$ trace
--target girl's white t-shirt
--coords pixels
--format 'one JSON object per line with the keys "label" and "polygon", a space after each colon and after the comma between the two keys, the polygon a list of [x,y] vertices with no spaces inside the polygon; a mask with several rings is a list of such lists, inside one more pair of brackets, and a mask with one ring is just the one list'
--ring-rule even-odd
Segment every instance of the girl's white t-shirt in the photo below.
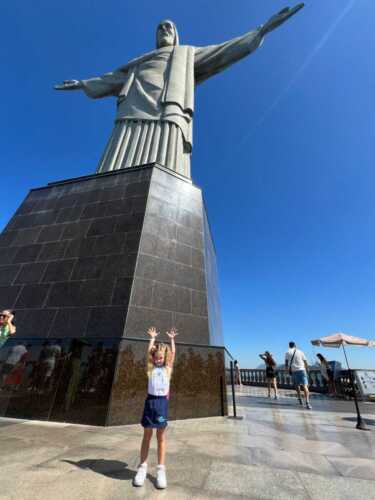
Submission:
{"label": "girl's white t-shirt", "polygon": [[170,382],[170,375],[169,371],[167,367],[154,367],[151,372],[148,379],[148,394],[156,396],[166,396],[169,394]]}

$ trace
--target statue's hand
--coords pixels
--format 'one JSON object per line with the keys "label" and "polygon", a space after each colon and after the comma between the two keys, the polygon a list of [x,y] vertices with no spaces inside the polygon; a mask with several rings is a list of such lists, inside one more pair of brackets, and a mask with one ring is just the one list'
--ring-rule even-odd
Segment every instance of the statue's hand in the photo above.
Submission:
{"label": "statue's hand", "polygon": [[260,34],[263,36],[275,29],[282,24],[291,17],[304,7],[304,3],[301,3],[292,8],[287,7],[283,9],[279,12],[270,18],[260,29]]}
{"label": "statue's hand", "polygon": [[57,90],[76,90],[81,88],[82,87],[81,83],[77,80],[65,80],[62,84],[54,85],[54,89]]}

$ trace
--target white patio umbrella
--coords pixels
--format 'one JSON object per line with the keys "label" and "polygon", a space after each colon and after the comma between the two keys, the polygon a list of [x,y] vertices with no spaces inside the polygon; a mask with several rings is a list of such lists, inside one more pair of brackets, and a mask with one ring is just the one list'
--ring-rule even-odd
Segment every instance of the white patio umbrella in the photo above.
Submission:
{"label": "white patio umbrella", "polygon": [[368,430],[365,421],[363,421],[360,413],[352,372],[349,365],[347,356],[345,348],[345,345],[354,346],[371,347],[375,347],[375,341],[365,339],[358,337],[351,336],[344,333],[339,332],[328,336],[313,340],[311,342],[314,346],[318,346],[338,348],[342,347],[348,369],[350,381],[352,386],[354,397],[355,404],[357,415],[357,423],[356,428],[363,430]]}

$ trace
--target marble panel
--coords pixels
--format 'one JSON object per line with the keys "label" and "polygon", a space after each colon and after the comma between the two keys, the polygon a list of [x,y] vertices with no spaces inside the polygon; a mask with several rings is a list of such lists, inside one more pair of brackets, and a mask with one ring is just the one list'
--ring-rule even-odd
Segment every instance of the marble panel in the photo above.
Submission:
{"label": "marble panel", "polygon": [[65,260],[60,260],[56,261],[48,262],[47,267],[42,279],[43,282],[49,282],[68,281],[72,273],[72,270],[76,262],[76,259],[67,259]]}
{"label": "marble panel", "polygon": [[203,271],[199,269],[192,268],[181,264],[177,264],[176,269],[175,278],[175,282],[177,285],[201,291],[206,291],[206,286],[205,275]]}
{"label": "marble panel", "polygon": [[132,285],[133,279],[131,278],[117,278],[113,291],[112,298],[112,305],[119,305],[126,306],[129,304]]}
{"label": "marble panel", "polygon": [[83,257],[88,257],[93,256],[94,252],[94,247],[96,242],[96,238],[75,238],[73,239],[64,241],[66,247],[64,255],[63,253],[64,258]]}
{"label": "marble panel", "polygon": [[209,224],[206,212],[204,211],[204,240],[205,262],[205,275],[207,287],[207,300],[209,323],[210,343],[214,345],[224,345],[222,326],[219,288],[216,258],[216,254],[212,238]]}
{"label": "marble panel", "polygon": [[100,203],[96,203],[85,206],[81,212],[80,217],[80,219],[95,219],[99,217],[103,217],[105,214],[106,209],[106,205],[107,204],[103,203],[98,202]]}
{"label": "marble panel", "polygon": [[189,266],[195,267],[192,257],[192,252],[195,250],[190,246],[188,246],[175,241],[171,247],[169,255],[170,259],[182,264]]}
{"label": "marble panel", "polygon": [[137,254],[128,254],[120,254],[107,256],[103,273],[102,278],[105,279],[113,277],[129,277],[133,276],[134,270],[136,264]]}
{"label": "marble panel", "polygon": [[[177,354],[171,382],[169,413],[170,420],[196,417],[204,417],[222,415],[226,414],[226,397],[223,389],[224,367],[223,350],[209,347],[189,346],[177,343]],[[146,358],[147,342],[125,340],[121,342],[115,377],[113,385],[107,425],[116,425],[138,423],[141,419],[147,387],[146,364]]]}
{"label": "marble panel", "polygon": [[[125,248],[126,237],[126,233],[118,233],[114,234],[104,235],[96,237],[94,248],[91,250],[93,255],[105,255],[116,254],[124,252]],[[87,241],[90,242],[90,239]]]}
{"label": "marble panel", "polygon": [[70,222],[79,220],[82,212],[82,208],[81,206],[79,207],[75,207],[63,208],[58,211],[58,215],[56,221],[57,223]]}
{"label": "marble panel", "polygon": [[114,188],[101,190],[100,196],[100,200],[106,202],[117,200],[124,198],[125,194],[126,187],[125,185],[121,185]]}
{"label": "marble panel", "polygon": [[108,217],[103,217],[103,213],[96,217],[101,217],[92,221],[92,222],[87,233],[87,237],[105,235],[114,233],[118,218],[114,216]]}
{"label": "marble panel", "polygon": [[160,310],[153,308],[138,307],[130,304],[128,312],[125,331],[124,332],[124,337],[140,338],[144,338],[144,336],[150,326],[155,326],[158,331],[168,331],[174,324],[174,312],[164,310]]}
{"label": "marble panel", "polygon": [[101,189],[95,189],[96,185],[93,185],[91,189],[84,192],[77,196],[77,205],[81,205],[96,204],[99,200],[101,196]]}
{"label": "marble panel", "polygon": [[206,316],[208,315],[207,306],[207,298],[206,293],[201,292],[196,290],[192,290],[192,310],[191,312],[195,315],[202,316]]}
{"label": "marble panel", "polygon": [[33,211],[34,208],[37,204],[37,200],[32,200],[28,201],[27,198],[17,210],[15,214],[16,215],[24,215],[29,213]]}
{"label": "marble panel", "polygon": [[102,256],[98,257],[94,257],[80,258],[75,261],[61,261],[64,262],[75,262],[74,268],[71,277],[72,280],[95,279],[101,278],[105,266],[106,256]]}
{"label": "marble panel", "polygon": [[46,340],[33,338],[24,340],[10,341],[6,349],[0,350],[0,361],[5,361],[13,346],[22,342],[26,347],[27,351],[17,366],[5,379],[3,389],[0,393],[0,412],[7,417],[34,419],[47,419],[65,422],[85,423],[91,425],[105,425],[118,347],[118,341],[111,339],[66,339],[50,338]]}
{"label": "marble panel", "polygon": [[138,251],[141,235],[141,233],[137,231],[134,231],[126,233],[126,237],[124,249],[124,252],[131,253],[136,252]]}
{"label": "marble panel", "polygon": [[203,316],[197,316],[192,314],[174,313],[174,325],[178,330],[180,332],[186,332],[186,336],[188,337],[187,341],[190,342],[203,345],[209,345],[208,326],[208,318]]}
{"label": "marble panel", "polygon": [[61,282],[53,284],[47,300],[47,307],[72,307],[78,305],[80,298],[81,284],[80,280],[76,282]]}
{"label": "marble panel", "polygon": [[34,244],[18,247],[13,260],[13,263],[21,263],[32,262],[36,261],[41,252],[46,249],[40,244]]}
{"label": "marble panel", "polygon": [[179,207],[178,207],[177,203],[171,203],[169,199],[163,200],[153,196],[153,192],[151,192],[149,198],[147,206],[147,213],[150,215],[156,216],[169,219],[176,222],[177,220]]}
{"label": "marble panel", "polygon": [[175,242],[164,238],[160,238],[157,234],[144,233],[142,236],[142,252],[145,254],[151,255],[155,257],[164,258],[171,260],[175,259],[170,259],[170,255],[172,252],[172,248],[175,244]]}
{"label": "marble panel", "polygon": [[9,308],[13,308],[19,294],[22,288],[22,286],[0,286],[0,304],[1,304],[5,305],[3,307]]}
{"label": "marble panel", "polygon": [[187,288],[180,287],[178,286],[174,286],[176,301],[175,312],[192,314],[192,294],[194,291]]}
{"label": "marble panel", "polygon": [[62,241],[60,242],[53,242],[44,244],[40,253],[38,257],[38,261],[47,261],[61,259],[63,258],[66,250],[68,241]]}
{"label": "marble panel", "polygon": [[52,324],[50,334],[56,337],[81,337],[86,335],[88,324],[89,316],[91,312],[91,309],[87,307],[76,307],[66,308],[66,307],[58,310]]}
{"label": "marble panel", "polygon": [[144,218],[143,214],[138,214],[140,213],[135,214],[124,214],[118,217],[115,232],[127,232],[140,230],[142,226]]}
{"label": "marble panel", "polygon": [[110,304],[114,288],[114,280],[88,280],[81,282],[79,297],[75,304],[77,306],[102,306]]}
{"label": "marble panel", "polygon": [[38,224],[34,224],[35,218],[35,214],[29,214],[25,215],[16,215],[12,218],[7,227],[7,229],[10,229],[15,230],[29,228]]}
{"label": "marble panel", "polygon": [[146,181],[141,181],[128,184],[126,188],[125,195],[130,197],[137,196],[143,196],[147,195],[149,188],[149,183],[146,179]]}
{"label": "marble panel", "polygon": [[68,349],[68,356],[63,360],[59,377],[59,381],[50,415],[51,420],[63,421],[93,425],[105,425],[106,421],[109,400],[115,367],[118,347],[118,341],[111,339],[89,339],[71,339]]}
{"label": "marble panel", "polygon": [[134,197],[130,200],[132,200],[131,212],[134,214],[138,214],[143,215],[145,212],[147,201],[147,197],[145,196],[136,196],[138,197]]}
{"label": "marble panel", "polygon": [[82,238],[86,237],[88,228],[91,223],[91,221],[80,221],[78,222],[72,222],[65,224],[64,225],[64,230],[62,234],[61,239],[65,239]]}
{"label": "marble panel", "polygon": [[196,231],[198,232],[202,232],[203,230],[203,224],[202,217],[199,216],[187,210],[182,207],[179,207],[177,218],[177,222],[181,225]]}
{"label": "marble panel", "polygon": [[[171,261],[165,260],[160,258],[156,258],[152,256],[140,253],[138,259],[137,267],[136,272],[136,276],[142,278],[160,281],[160,282],[169,283],[173,284],[175,282],[176,268],[177,264]],[[142,248],[140,250],[142,253]]]}
{"label": "marble panel", "polygon": [[39,338],[48,337],[52,322],[57,312],[56,309],[48,309],[16,309],[17,338],[35,337]]}
{"label": "marble panel", "polygon": [[177,241],[183,244],[188,245],[196,249],[203,249],[203,236],[201,232],[196,230],[189,227],[182,226],[178,226],[177,231]]}
{"label": "marble panel", "polygon": [[36,228],[24,229],[11,232],[15,234],[15,237],[13,241],[13,245],[20,246],[32,244],[37,242],[40,233],[43,229],[42,227],[38,227]]}
{"label": "marble panel", "polygon": [[56,208],[56,201],[58,200],[51,198],[53,199],[45,199],[37,201],[34,206],[32,211],[33,213],[38,212],[40,212],[50,210]]}
{"label": "marble panel", "polygon": [[[26,352],[15,367],[8,375],[4,381],[3,389],[0,394],[1,399],[4,394],[9,396],[5,417],[45,420],[49,418],[55,395],[59,379],[59,364],[66,351],[66,345],[62,342],[54,340],[36,339],[35,338],[25,339],[18,339],[20,340],[12,339],[6,343],[7,352],[3,353],[3,348],[0,352],[0,358],[5,361],[15,345],[22,344],[26,347]],[[53,350],[59,353],[56,357],[53,353],[48,361],[47,359]]]}
{"label": "marble panel", "polygon": [[127,308],[123,306],[104,306],[102,307],[94,307],[90,309],[90,314],[87,329],[87,336],[98,337],[122,337],[127,315]]}
{"label": "marble panel", "polygon": [[0,266],[0,285],[8,285],[12,284],[12,283],[19,272],[21,267],[21,265],[7,265],[5,266]]}
{"label": "marble panel", "polygon": [[132,293],[132,305],[138,306],[151,307],[152,303],[153,289],[153,281],[145,279],[139,278],[135,278],[133,282]]}
{"label": "marble panel", "polygon": [[130,198],[126,198],[124,199],[120,199],[122,200],[115,199],[106,203],[105,211],[102,215],[108,216],[112,216],[124,214],[130,214],[132,210],[132,206],[133,200]]}
{"label": "marble panel", "polygon": [[161,309],[165,310],[174,311],[176,310],[176,300],[175,287],[164,283],[155,282],[153,288],[153,296],[152,307],[157,309]]}
{"label": "marble panel", "polygon": [[63,196],[65,195],[59,197],[59,198],[55,199],[55,208],[59,209],[62,208],[67,208],[72,207],[81,203],[81,197],[74,193]]}
{"label": "marble panel", "polygon": [[23,264],[21,269],[15,280],[15,284],[37,283],[40,281],[47,267],[47,263],[31,263],[29,264]]}
{"label": "marble panel", "polygon": [[7,247],[11,245],[16,237],[18,233],[17,231],[8,231],[1,234],[0,235],[0,247]]}
{"label": "marble panel", "polygon": [[143,232],[157,235],[162,238],[176,240],[177,238],[177,232],[178,228],[177,224],[173,221],[164,217],[147,213],[143,227]]}
{"label": "marble panel", "polygon": [[0,264],[3,265],[12,264],[13,262],[18,249],[17,247],[4,247],[0,248]]}
{"label": "marble panel", "polygon": [[37,241],[39,243],[47,242],[56,241],[60,240],[62,234],[65,228],[65,224],[55,224],[57,225],[47,226],[42,228]]}
{"label": "marble panel", "polygon": [[17,299],[15,306],[17,308],[38,308],[42,307],[45,301],[50,288],[50,284],[28,284],[23,287]]}

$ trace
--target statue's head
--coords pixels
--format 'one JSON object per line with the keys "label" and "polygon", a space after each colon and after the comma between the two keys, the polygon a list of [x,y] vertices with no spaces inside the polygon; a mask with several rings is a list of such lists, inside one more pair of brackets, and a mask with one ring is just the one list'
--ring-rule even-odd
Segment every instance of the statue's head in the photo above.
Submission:
{"label": "statue's head", "polygon": [[164,20],[159,23],[157,29],[156,36],[157,48],[168,46],[179,45],[179,39],[177,29],[174,23],[170,20]]}

